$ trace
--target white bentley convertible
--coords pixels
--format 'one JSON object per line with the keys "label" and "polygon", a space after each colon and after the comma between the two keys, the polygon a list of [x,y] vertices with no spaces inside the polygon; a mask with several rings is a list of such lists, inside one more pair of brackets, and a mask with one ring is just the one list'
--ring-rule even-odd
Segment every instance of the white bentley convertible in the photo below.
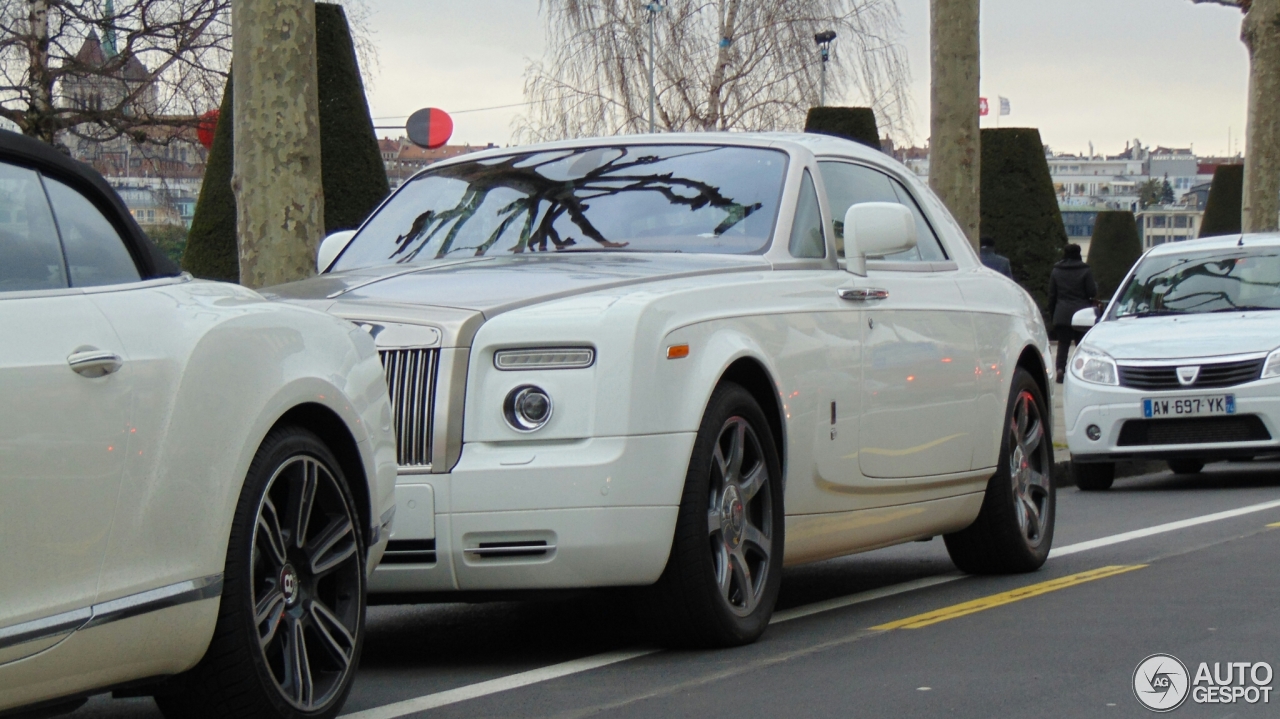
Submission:
{"label": "white bentley convertible", "polygon": [[383,552],[394,511],[395,453],[388,396],[373,341],[359,329],[324,314],[281,305],[234,285],[192,281],[156,250],[100,175],[35,140],[0,131],[0,714],[20,706],[21,716],[49,716],[73,709],[95,692],[154,696],[168,717],[333,717],[352,683],[363,636],[366,574]]}
{"label": "white bentley convertible", "polygon": [[456,592],[645,585],[678,641],[703,645],[738,644],[758,638],[771,617],[783,567],[943,534],[958,566],[976,572],[1028,571],[1041,566],[1051,545],[1054,519],[1046,334],[1034,301],[1015,284],[985,269],[944,207],[910,172],[881,153],[844,140],[816,135],[697,134],[596,139],[484,152],[437,164],[409,180],[356,232],[330,236],[321,248],[319,278],[272,289],[271,296],[329,311],[364,326],[380,347],[395,408],[399,466],[397,523],[386,556],[369,585],[383,603],[438,599]]}

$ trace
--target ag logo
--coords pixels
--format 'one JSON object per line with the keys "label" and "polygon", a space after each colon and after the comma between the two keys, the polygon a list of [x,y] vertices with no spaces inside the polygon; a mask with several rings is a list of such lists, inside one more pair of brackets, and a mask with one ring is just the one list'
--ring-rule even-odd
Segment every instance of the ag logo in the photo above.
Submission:
{"label": "ag logo", "polygon": [[1189,692],[1189,674],[1184,664],[1174,656],[1167,654],[1154,654],[1144,659],[1137,667],[1133,675],[1133,689],[1135,696],[1142,705],[1154,712],[1167,712],[1177,708],[1186,700]]}

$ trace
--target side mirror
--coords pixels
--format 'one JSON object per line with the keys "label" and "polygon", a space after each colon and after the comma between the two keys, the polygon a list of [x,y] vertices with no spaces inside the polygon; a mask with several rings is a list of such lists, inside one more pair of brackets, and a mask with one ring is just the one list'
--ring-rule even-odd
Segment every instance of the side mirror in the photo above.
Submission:
{"label": "side mirror", "polygon": [[870,202],[852,205],[846,212],[844,220],[844,240],[848,271],[860,275],[866,275],[866,261],[868,257],[882,257],[912,249],[918,245],[915,218],[907,207],[898,203],[880,202]]}
{"label": "side mirror", "polygon": [[1093,307],[1087,307],[1076,312],[1073,316],[1071,322],[1073,329],[1082,330],[1087,330],[1091,328],[1096,324],[1097,318],[1097,313]]}
{"label": "side mirror", "polygon": [[324,273],[337,257],[345,248],[356,234],[355,230],[345,230],[329,234],[322,242],[317,253],[317,273]]}

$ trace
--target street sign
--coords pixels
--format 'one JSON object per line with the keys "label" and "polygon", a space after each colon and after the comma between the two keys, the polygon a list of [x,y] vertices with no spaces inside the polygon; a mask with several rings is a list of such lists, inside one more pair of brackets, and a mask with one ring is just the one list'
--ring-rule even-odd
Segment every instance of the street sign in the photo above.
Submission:
{"label": "street sign", "polygon": [[426,108],[415,112],[409,118],[406,124],[406,132],[410,141],[419,146],[429,149],[438,148],[446,144],[452,134],[453,124],[451,117],[445,111],[435,108]]}
{"label": "street sign", "polygon": [[197,126],[197,138],[201,145],[210,150],[212,146],[220,114],[219,110],[212,110],[200,116]]}
{"label": "street sign", "polygon": [[980,116],[984,117],[989,115],[989,106],[988,99],[984,97],[979,97],[979,108]]}

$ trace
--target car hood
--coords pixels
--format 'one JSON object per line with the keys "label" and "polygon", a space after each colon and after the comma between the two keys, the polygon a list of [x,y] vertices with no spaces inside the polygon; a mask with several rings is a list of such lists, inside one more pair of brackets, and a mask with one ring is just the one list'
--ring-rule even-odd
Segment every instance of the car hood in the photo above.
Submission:
{"label": "car hood", "polygon": [[363,302],[400,305],[424,305],[478,311],[488,316],[536,303],[604,289],[660,280],[729,272],[769,269],[769,262],[757,256],[614,253],[596,253],[506,256],[442,261],[414,267],[395,265],[327,274],[299,282],[276,286],[262,292],[274,299],[312,304],[324,299],[344,305]]}
{"label": "car hood", "polygon": [[1280,346],[1280,311],[1259,311],[1255,312],[1225,313],[1120,319],[1101,323],[1089,331],[1085,341],[1117,359],[1155,359],[1198,358],[1271,351]]}

